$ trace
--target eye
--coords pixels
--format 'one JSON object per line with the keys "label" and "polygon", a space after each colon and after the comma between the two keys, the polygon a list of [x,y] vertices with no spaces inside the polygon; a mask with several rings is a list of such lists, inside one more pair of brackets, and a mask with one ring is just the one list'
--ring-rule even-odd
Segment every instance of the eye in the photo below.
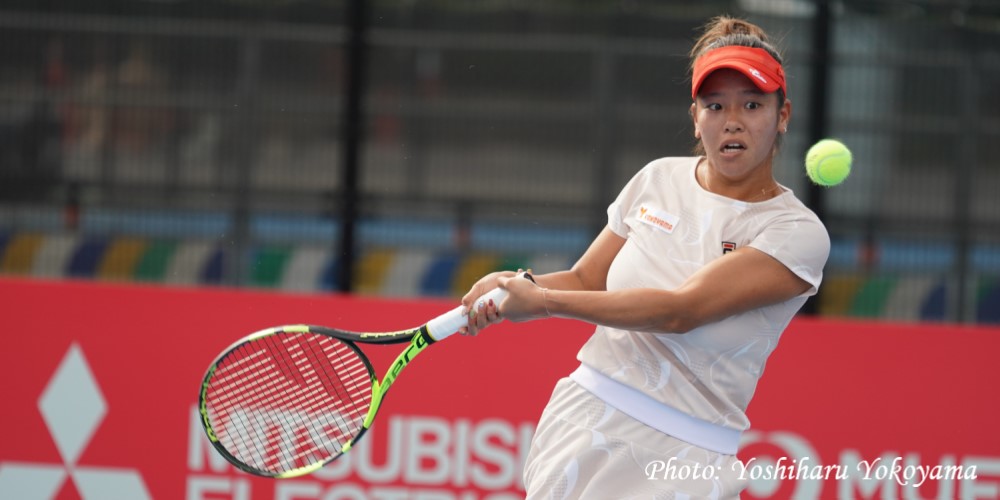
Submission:
{"label": "eye", "polygon": [[710,103],[705,106],[706,109],[713,111],[718,111],[722,109],[721,105],[717,103]]}
{"label": "eye", "polygon": [[757,102],[747,102],[745,105],[745,109],[752,110],[753,110],[757,109],[761,107],[761,104]]}

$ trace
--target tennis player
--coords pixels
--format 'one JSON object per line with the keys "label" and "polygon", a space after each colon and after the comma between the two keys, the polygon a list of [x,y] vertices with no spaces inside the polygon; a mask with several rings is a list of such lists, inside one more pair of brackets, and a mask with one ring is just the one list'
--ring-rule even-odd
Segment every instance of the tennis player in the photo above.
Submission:
{"label": "tennis player", "polygon": [[742,430],[750,428],[746,410],[768,358],[794,314],[819,287],[830,246],[828,233],[817,217],[773,177],[773,161],[792,114],[781,58],[761,28],[742,20],[720,16],[709,23],[692,49],[692,115],[697,156],[656,159],[637,172],[608,209],[608,224],[570,270],[534,276],[537,284],[513,278],[514,271],[493,273],[479,280],[462,300],[467,308],[486,291],[500,285],[511,293],[504,302],[469,311],[469,323],[462,333],[473,335],[503,317],[517,322],[549,317],[573,318],[598,325],[579,353],[580,368],[559,381],[541,417],[524,470],[527,498],[734,498],[746,487],[736,455]]}

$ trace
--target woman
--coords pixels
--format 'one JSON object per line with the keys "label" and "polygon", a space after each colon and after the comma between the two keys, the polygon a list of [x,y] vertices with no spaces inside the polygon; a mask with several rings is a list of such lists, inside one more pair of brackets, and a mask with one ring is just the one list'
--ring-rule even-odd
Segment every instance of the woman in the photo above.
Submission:
{"label": "woman", "polygon": [[692,157],[655,159],[629,182],[608,209],[608,224],[572,269],[534,277],[535,283],[504,272],[490,274],[476,283],[462,301],[468,307],[486,291],[500,285],[510,293],[502,303],[471,311],[466,334],[473,334],[502,318],[523,321],[554,316],[582,320],[598,326],[578,354],[580,368],[558,383],[541,418],[524,471],[528,498],[732,498],[745,487],[736,455],[741,432],[750,426],[745,412],[767,359],[786,326],[808,297],[817,292],[829,250],[829,236],[818,218],[773,178],[773,160],[791,115],[780,56],[759,26],[723,16],[712,21],[692,50],[692,116],[699,155]]}

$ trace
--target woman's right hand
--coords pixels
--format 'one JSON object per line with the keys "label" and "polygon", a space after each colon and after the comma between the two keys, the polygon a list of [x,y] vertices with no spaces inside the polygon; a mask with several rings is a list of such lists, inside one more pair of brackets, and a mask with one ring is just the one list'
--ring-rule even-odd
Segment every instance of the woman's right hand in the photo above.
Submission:
{"label": "woman's right hand", "polygon": [[492,324],[499,323],[502,319],[499,312],[500,303],[493,303],[483,304],[480,309],[475,308],[475,303],[481,296],[498,287],[498,280],[503,277],[511,277],[516,276],[517,272],[511,271],[501,271],[491,273],[478,280],[463,297],[461,303],[469,318],[468,325],[459,330],[459,334],[475,336],[483,329]]}

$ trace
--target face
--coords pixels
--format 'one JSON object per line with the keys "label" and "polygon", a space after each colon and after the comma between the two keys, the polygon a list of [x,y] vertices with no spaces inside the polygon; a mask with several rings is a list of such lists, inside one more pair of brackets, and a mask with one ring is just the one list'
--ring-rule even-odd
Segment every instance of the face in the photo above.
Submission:
{"label": "face", "polygon": [[775,143],[779,132],[786,130],[791,111],[791,104],[787,99],[779,106],[777,93],[764,94],[743,74],[731,69],[721,69],[712,73],[703,83],[692,109],[696,138],[700,139],[709,162],[717,172],[731,181],[740,181],[756,175],[770,175]]}

